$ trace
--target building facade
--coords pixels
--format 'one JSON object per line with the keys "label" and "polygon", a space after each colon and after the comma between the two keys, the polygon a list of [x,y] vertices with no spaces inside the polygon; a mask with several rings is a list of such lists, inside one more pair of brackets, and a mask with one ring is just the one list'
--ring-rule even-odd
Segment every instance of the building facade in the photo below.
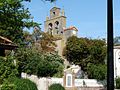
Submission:
{"label": "building facade", "polygon": [[120,77],[120,46],[114,46],[114,78],[116,78]]}

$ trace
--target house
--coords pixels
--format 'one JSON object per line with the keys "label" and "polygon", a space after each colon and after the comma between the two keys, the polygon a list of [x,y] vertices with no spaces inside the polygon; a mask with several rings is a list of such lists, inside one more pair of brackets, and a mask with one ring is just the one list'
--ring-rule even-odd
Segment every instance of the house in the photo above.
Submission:
{"label": "house", "polygon": [[114,78],[120,77],[120,46],[114,46]]}
{"label": "house", "polygon": [[5,56],[5,51],[8,50],[14,50],[19,46],[16,45],[10,40],[4,37],[0,36],[0,56]]}

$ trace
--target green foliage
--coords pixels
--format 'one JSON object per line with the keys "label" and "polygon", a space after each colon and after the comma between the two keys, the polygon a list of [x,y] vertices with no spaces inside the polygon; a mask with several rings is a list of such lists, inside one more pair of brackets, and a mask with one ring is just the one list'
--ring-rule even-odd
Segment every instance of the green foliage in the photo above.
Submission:
{"label": "green foliage", "polygon": [[[26,9],[23,4],[23,2],[27,1],[29,2],[32,0],[0,0],[0,35],[1,35],[9,39],[18,44],[23,44],[23,38],[24,40],[23,34],[23,30],[24,28],[28,28],[29,29],[31,27],[35,26],[39,26],[39,24],[35,22],[33,22],[32,18],[33,20],[33,18],[30,13],[27,7]],[[57,0],[45,0],[43,1],[48,1],[53,2]]]}
{"label": "green foliage", "polygon": [[99,64],[104,64],[104,60],[106,55],[106,45],[104,40],[91,39],[85,38],[78,38],[74,36],[73,36],[69,38],[66,44],[66,48],[65,48],[64,52],[63,52],[66,57],[68,61],[73,62],[73,63],[78,65],[81,66],[82,70],[85,71],[87,70],[87,65],[88,63]]}
{"label": "green foliage", "polygon": [[52,84],[49,88],[48,90],[65,90],[65,88],[60,84]]}
{"label": "green foliage", "polygon": [[106,45],[104,40],[100,40],[95,39],[91,40],[92,42],[92,43],[89,48],[90,56],[90,60],[92,60],[91,64],[92,63],[97,64],[104,64],[105,63],[104,59],[105,61],[106,53]]}
{"label": "green foliage", "polygon": [[87,66],[88,69],[87,70],[89,78],[91,79],[104,80],[107,78],[107,66],[106,65],[98,64],[94,65],[96,64],[88,64],[88,68]]}
{"label": "green foliage", "polygon": [[23,4],[21,3],[24,1],[29,1],[27,0],[0,0],[0,35],[1,35],[11,40],[16,43],[21,44],[23,41],[23,28],[30,28],[30,27],[35,25],[33,24],[38,24],[34,22],[33,22],[31,18],[31,17],[30,13],[28,9],[29,8],[25,9]]}
{"label": "green foliage", "polygon": [[16,58],[18,59],[19,63],[18,62],[19,66],[19,72],[22,73],[20,72],[25,72],[29,74],[32,74],[43,77],[51,76],[55,76],[53,75],[58,76],[56,75],[54,74],[61,73],[62,76],[63,67],[64,69],[63,64],[63,59],[57,54],[47,53],[45,54],[41,53],[38,51],[34,49],[30,48],[31,49],[27,48],[25,49],[21,49],[20,51],[20,48],[16,54]]}
{"label": "green foliage", "polygon": [[31,73],[37,74],[37,67],[38,69],[37,64],[41,62],[40,61],[44,60],[43,59],[41,54],[36,51],[37,50],[32,49],[24,48],[26,49],[21,48],[17,50],[19,52],[16,52],[16,57],[18,60],[18,67],[19,65],[18,69],[19,73],[24,72],[31,74],[33,74]]}
{"label": "green foliage", "polygon": [[42,52],[46,52],[44,53],[49,52],[55,52],[55,49],[56,45],[54,41],[55,41],[55,37],[54,37],[51,35],[47,33],[43,33],[42,31],[41,35],[42,35],[40,42],[40,44]]}
{"label": "green foliage", "polygon": [[106,76],[106,71],[107,73],[106,68],[105,62],[106,52],[106,44],[104,40],[96,39],[80,38],[75,37],[77,36],[73,36],[69,38],[68,39],[66,44],[66,48],[64,50],[63,54],[67,59],[69,62],[79,65],[84,72],[87,72],[89,78],[94,78],[100,80],[107,79],[105,78]]}
{"label": "green foliage", "polygon": [[1,89],[0,90],[16,90],[16,86],[13,84],[7,83],[5,83],[1,85]]}
{"label": "green foliage", "polygon": [[18,72],[17,69],[17,65],[16,67],[14,61],[15,59],[13,57],[9,56],[7,57],[0,57],[0,84],[2,84],[6,79],[17,76]]}
{"label": "green foliage", "polygon": [[81,66],[82,69],[85,70],[86,63],[88,62],[87,58],[88,59],[89,52],[88,45],[88,40],[86,37],[85,39],[83,38],[80,39],[74,36],[72,37],[70,37],[67,42],[66,49],[65,53],[67,53],[65,55],[68,61],[72,62]]}
{"label": "green foliage", "polygon": [[118,36],[114,38],[114,45],[116,46],[120,45],[120,36]]}
{"label": "green foliage", "polygon": [[120,77],[116,79],[116,89],[120,89]]}
{"label": "green foliage", "polygon": [[16,86],[16,90],[38,90],[36,84],[31,81],[27,79],[21,79],[15,78],[13,82]]}
{"label": "green foliage", "polygon": [[55,52],[55,49],[56,45],[54,41],[57,39],[51,35],[47,33],[42,32],[40,28],[40,27],[35,26],[34,29],[33,33],[31,34],[26,31],[24,31],[23,35],[24,33],[24,42],[27,44],[25,45],[29,47],[30,46],[35,48],[39,51],[44,53],[49,52]]}
{"label": "green foliage", "polygon": [[2,85],[2,86],[1,90],[38,90],[36,84],[31,81],[27,79],[22,79],[14,77],[9,78],[6,82],[5,81]]}
{"label": "green foliage", "polygon": [[[63,69],[63,60],[59,55],[55,53],[56,54],[52,53],[48,53],[44,55],[44,59],[42,63],[39,64],[38,72],[38,76],[42,76],[43,77],[48,76],[52,76],[50,77],[54,76],[54,75],[57,76],[59,75],[57,73],[59,73],[61,76],[63,72],[62,73]],[[57,75],[56,75],[54,74],[57,74]]]}

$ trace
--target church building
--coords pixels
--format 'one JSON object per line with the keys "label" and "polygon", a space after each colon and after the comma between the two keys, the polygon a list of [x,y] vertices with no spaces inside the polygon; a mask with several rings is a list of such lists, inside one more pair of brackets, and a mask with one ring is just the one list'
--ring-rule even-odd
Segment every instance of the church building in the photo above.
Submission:
{"label": "church building", "polygon": [[58,51],[58,53],[61,57],[62,55],[63,49],[65,46],[65,44],[68,38],[74,35],[75,36],[77,36],[77,33],[78,29],[76,27],[72,26],[71,26],[67,28],[66,27],[66,20],[67,16],[66,18],[65,13],[63,9],[61,11],[61,9],[57,7],[53,7],[50,11],[50,16],[47,16],[45,21],[44,24],[44,32],[47,32],[55,37],[58,37],[62,38],[56,41],[57,46],[56,51]]}

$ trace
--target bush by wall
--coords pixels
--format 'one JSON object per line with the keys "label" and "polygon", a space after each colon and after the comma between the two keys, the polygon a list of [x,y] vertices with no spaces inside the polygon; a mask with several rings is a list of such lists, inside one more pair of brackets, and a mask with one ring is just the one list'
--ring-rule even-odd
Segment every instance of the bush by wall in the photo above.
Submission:
{"label": "bush by wall", "polygon": [[17,64],[19,65],[18,69],[19,73],[26,72],[24,73],[36,75],[39,77],[51,77],[55,76],[57,77],[61,77],[63,76],[64,62],[63,62],[64,60],[56,53],[42,53],[34,49],[30,49],[28,48],[26,49],[21,49],[17,51],[19,52],[15,54],[17,54],[16,57],[19,63]]}
{"label": "bush by wall", "polygon": [[4,83],[6,84],[1,85],[0,90],[16,90],[16,86],[14,84],[10,84]]}
{"label": "bush by wall", "polygon": [[10,56],[2,57],[0,55],[0,84],[4,84],[2,83],[9,78],[14,77],[18,75],[17,65],[15,65],[14,60],[15,60],[14,57]]}
{"label": "bush by wall", "polygon": [[88,74],[88,77],[91,79],[104,80],[106,80],[107,76],[107,66],[104,64],[90,64],[92,63],[88,64],[87,70]]}
{"label": "bush by wall", "polygon": [[116,89],[120,89],[120,77],[116,79]]}
{"label": "bush by wall", "polygon": [[65,88],[60,84],[52,84],[49,88],[49,90],[65,90]]}
{"label": "bush by wall", "polygon": [[[27,79],[13,78],[8,79],[5,83],[4,82],[1,88],[1,90],[38,90],[36,84],[31,81]],[[6,82],[7,82],[7,83],[6,84]]]}

